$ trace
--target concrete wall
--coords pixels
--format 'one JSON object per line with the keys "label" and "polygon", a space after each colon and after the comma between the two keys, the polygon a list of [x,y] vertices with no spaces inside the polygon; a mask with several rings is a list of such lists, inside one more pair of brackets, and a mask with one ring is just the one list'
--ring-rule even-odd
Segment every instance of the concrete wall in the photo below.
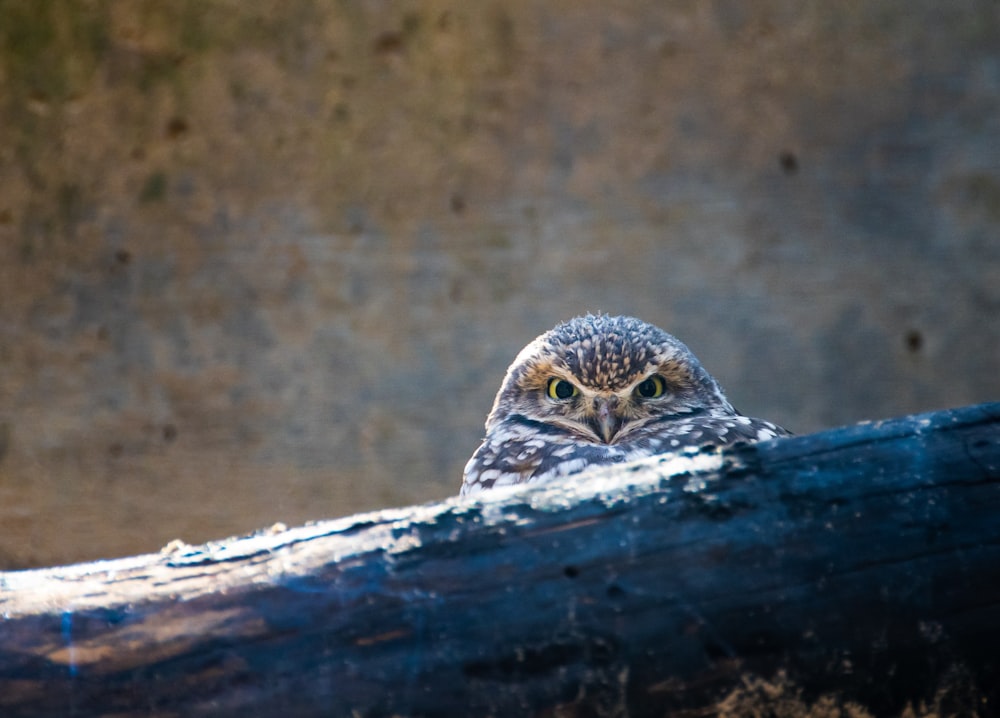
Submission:
{"label": "concrete wall", "polygon": [[0,526],[0,568],[152,551],[176,536],[194,542],[262,527],[453,495],[505,366],[522,345],[559,320],[591,309],[639,315],[682,337],[721,381],[738,407],[803,433],[858,420],[1000,399],[1000,5],[990,0],[959,2],[625,2],[272,1],[34,3],[0,0]]}

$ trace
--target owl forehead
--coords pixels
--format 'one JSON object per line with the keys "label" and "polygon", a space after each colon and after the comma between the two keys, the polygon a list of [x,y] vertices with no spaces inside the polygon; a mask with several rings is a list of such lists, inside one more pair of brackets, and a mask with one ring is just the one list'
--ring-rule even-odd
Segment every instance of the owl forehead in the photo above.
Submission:
{"label": "owl forehead", "polygon": [[625,338],[618,335],[594,335],[568,345],[553,346],[555,363],[568,371],[582,383],[593,388],[615,390],[625,387],[645,375],[650,366],[658,363],[658,359],[647,345],[628,342]]}
{"label": "owl forehead", "polygon": [[521,377],[531,384],[539,384],[556,369],[569,374],[582,384],[599,390],[619,390],[645,377],[651,368],[674,362],[682,357],[683,350],[670,335],[648,324],[627,318],[587,317],[587,321],[575,320],[559,326],[538,338],[524,352]]}

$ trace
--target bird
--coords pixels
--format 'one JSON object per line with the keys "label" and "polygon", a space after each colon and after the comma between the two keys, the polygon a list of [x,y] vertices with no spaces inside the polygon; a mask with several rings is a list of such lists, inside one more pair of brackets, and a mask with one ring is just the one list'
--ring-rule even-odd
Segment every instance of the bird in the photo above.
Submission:
{"label": "bird", "polygon": [[742,415],[728,401],[716,379],[708,373],[687,346],[668,332],[634,317],[599,314],[580,316],[557,325],[528,344],[509,365],[486,420],[484,438],[465,466],[460,495],[472,495],[495,487],[545,481],[578,473],[590,467],[612,464],[709,445],[724,446],[742,442],[750,443],[790,435],[787,430],[771,422]]}

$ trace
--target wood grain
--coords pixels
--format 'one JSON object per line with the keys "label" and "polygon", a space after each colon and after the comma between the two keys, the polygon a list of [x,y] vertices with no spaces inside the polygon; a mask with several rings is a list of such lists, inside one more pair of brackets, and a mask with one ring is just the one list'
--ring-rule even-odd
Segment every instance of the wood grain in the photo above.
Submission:
{"label": "wood grain", "polygon": [[906,709],[997,716],[1000,623],[1000,404],[984,404],[616,469],[530,489],[500,490],[482,500],[459,500],[367,514],[198,546],[173,545],[156,555],[0,575],[0,714],[7,716],[537,715],[582,716],[741,715],[757,704],[850,707],[859,715],[899,715]]}

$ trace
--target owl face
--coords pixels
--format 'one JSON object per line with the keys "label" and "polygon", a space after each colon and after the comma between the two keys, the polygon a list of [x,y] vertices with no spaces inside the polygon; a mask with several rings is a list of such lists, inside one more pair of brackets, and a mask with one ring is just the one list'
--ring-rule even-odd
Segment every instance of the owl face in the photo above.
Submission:
{"label": "owl face", "polygon": [[606,445],[625,444],[658,420],[685,417],[704,411],[724,410],[729,406],[713,378],[704,371],[685,345],[664,331],[636,319],[588,315],[566,323],[538,337],[521,352],[510,367],[487,422],[487,429],[508,417],[517,416],[560,430],[580,441]]}

